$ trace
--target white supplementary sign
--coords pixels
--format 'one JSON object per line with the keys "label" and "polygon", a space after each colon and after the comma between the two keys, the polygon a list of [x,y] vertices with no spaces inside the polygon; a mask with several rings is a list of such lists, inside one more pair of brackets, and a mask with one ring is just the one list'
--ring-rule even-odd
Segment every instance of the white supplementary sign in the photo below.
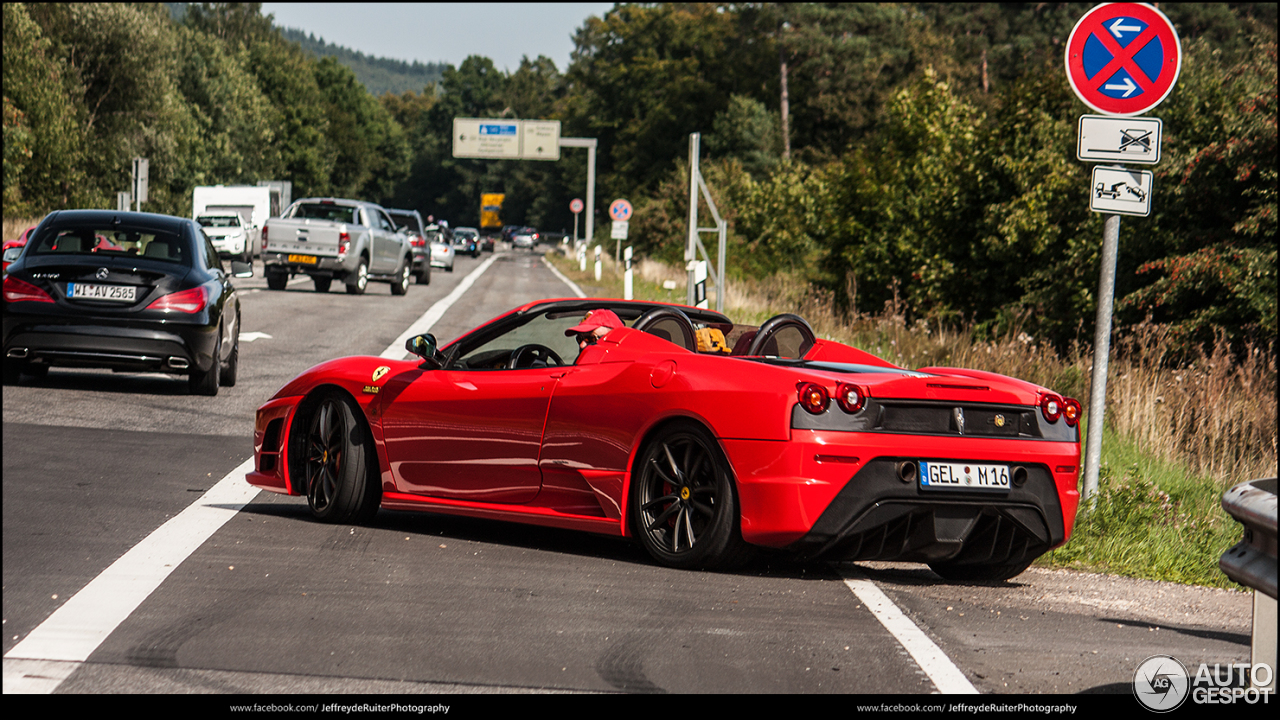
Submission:
{"label": "white supplementary sign", "polygon": [[611,239],[615,239],[624,240],[628,238],[629,222],[627,221],[613,221],[611,227]]}
{"label": "white supplementary sign", "polygon": [[560,121],[455,118],[453,124],[453,156],[459,158],[553,160],[559,160]]}
{"label": "white supplementary sign", "polygon": [[1161,152],[1162,122],[1159,118],[1128,118],[1094,115],[1082,115],[1079,121],[1077,156],[1078,160],[1121,163],[1154,164],[1159,163]]}
{"label": "white supplementary sign", "polygon": [[1125,168],[1097,166],[1093,169],[1090,192],[1090,210],[1097,212],[1147,217],[1150,212],[1153,181],[1153,173],[1145,170],[1129,170]]}

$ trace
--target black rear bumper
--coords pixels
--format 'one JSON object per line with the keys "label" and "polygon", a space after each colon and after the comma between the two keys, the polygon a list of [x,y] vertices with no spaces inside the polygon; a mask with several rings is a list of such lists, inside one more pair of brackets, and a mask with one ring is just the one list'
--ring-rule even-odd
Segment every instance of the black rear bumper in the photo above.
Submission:
{"label": "black rear bumper", "polygon": [[788,547],[803,557],[851,560],[892,560],[914,562],[946,562],[954,564],[998,564],[1029,561],[1064,541],[1065,535],[1058,492],[1048,467],[1026,464],[1026,483],[996,496],[974,491],[922,491],[916,482],[903,482],[898,475],[898,464],[910,459],[881,458],[864,465],[831,503],[808,534]]}

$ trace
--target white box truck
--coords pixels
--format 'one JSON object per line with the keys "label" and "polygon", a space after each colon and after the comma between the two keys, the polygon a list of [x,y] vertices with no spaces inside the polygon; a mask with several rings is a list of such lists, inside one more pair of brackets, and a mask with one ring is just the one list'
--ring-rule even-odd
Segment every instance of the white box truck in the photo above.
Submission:
{"label": "white box truck", "polygon": [[247,186],[243,185],[227,186],[196,186],[193,191],[193,218],[197,219],[203,216],[238,215],[248,232],[248,241],[251,247],[248,254],[252,257],[260,256],[261,235],[262,229],[271,213],[273,188],[263,186]]}

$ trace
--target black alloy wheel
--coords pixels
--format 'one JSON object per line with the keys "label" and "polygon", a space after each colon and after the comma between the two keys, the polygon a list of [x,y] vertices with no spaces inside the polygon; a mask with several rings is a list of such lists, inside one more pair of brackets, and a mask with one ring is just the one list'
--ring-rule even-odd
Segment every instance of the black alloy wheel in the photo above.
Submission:
{"label": "black alloy wheel", "polygon": [[713,437],[697,424],[682,422],[666,427],[646,445],[634,472],[631,501],[632,528],[650,555],[662,564],[677,568],[727,569],[745,559],[749,548],[741,538],[732,475],[727,462]]}
{"label": "black alloy wheel", "polygon": [[376,513],[380,500],[380,489],[376,481],[376,474],[370,472],[369,463],[372,457],[369,446],[369,434],[351,401],[339,392],[330,390],[320,396],[310,415],[302,443],[303,475],[309,506],[314,517],[324,522],[339,523],[349,522],[362,523],[369,521]]}

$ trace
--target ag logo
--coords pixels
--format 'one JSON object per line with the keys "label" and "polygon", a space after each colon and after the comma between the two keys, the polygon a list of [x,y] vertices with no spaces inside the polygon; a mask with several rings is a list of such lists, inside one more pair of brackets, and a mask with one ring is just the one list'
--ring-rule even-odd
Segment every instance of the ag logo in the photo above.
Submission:
{"label": "ag logo", "polygon": [[1166,655],[1155,655],[1142,662],[1135,671],[1133,682],[1135,696],[1144,707],[1155,712],[1163,713],[1176,709],[1185,701],[1189,693],[1189,677],[1185,668],[1178,660]]}
{"label": "ag logo", "polygon": [[388,373],[390,368],[387,366],[380,366],[374,370],[372,377],[372,382],[376,382],[383,377]]}

